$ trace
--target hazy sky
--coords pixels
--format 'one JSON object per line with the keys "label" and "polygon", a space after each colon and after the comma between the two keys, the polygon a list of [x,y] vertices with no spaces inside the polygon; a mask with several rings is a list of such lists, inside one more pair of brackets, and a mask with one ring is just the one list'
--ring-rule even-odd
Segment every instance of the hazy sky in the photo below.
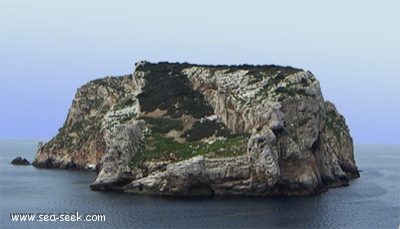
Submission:
{"label": "hazy sky", "polygon": [[356,144],[365,143],[399,144],[400,134],[400,22],[400,0],[306,1],[293,0],[261,1],[221,1],[215,0],[183,1],[99,1],[70,0],[66,1],[42,0],[0,0],[0,138],[37,138],[48,139],[54,136],[63,124],[77,88],[91,80],[102,77],[129,74],[134,71],[134,63],[143,60],[154,62],[163,61],[205,64],[268,64],[287,65],[311,71],[320,82],[325,99],[333,102],[345,117]]}

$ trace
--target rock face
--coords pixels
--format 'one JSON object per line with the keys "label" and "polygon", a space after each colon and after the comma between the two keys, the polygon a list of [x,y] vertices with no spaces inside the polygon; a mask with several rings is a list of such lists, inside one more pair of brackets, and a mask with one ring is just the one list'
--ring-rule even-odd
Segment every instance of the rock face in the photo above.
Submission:
{"label": "rock face", "polygon": [[19,156],[17,157],[16,158],[12,160],[11,164],[16,165],[28,165],[32,164],[25,158],[23,158]]}
{"label": "rock face", "polygon": [[131,193],[180,196],[201,195],[248,195],[255,196],[278,195],[306,195],[315,194],[332,187],[348,185],[348,180],[359,176],[354,160],[352,139],[344,119],[332,103],[324,101],[318,82],[311,73],[290,67],[268,66],[210,66],[182,64],[140,62],[136,64],[136,69],[133,75],[95,80],[78,89],[64,125],[51,141],[39,147],[34,164],[39,167],[51,167],[72,169],[99,168],[100,172],[96,180],[90,187],[94,190],[116,190]]}
{"label": "rock face", "polygon": [[123,77],[113,78],[109,77],[92,81],[80,88],[78,90],[73,101],[66,120],[63,126],[58,130],[58,134],[49,142],[39,147],[33,164],[38,167],[51,168],[76,169],[83,169],[91,167],[96,167],[105,154],[106,144],[111,144],[112,140],[105,142],[106,137],[111,134],[115,125],[125,123],[137,115],[137,103],[130,98],[135,98],[138,87],[135,80],[132,75],[127,75]]}
{"label": "rock face", "polygon": [[103,167],[94,183],[91,186],[92,189],[104,190],[111,189],[125,183],[130,180],[129,176],[125,178],[125,174],[130,174],[129,162],[135,155],[139,149],[140,145],[140,142],[144,140],[144,132],[146,125],[144,121],[140,120],[128,125],[119,125],[114,128],[114,143],[112,147],[109,151],[105,156],[102,162],[103,163]]}

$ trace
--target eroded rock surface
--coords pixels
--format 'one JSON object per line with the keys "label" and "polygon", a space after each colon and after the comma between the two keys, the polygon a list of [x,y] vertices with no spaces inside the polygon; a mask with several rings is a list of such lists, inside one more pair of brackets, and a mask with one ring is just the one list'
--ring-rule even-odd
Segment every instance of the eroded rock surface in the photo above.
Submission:
{"label": "eroded rock surface", "polygon": [[124,185],[131,181],[130,176],[126,177],[125,175],[130,173],[130,169],[129,165],[131,160],[135,155],[139,149],[141,140],[143,142],[144,135],[144,131],[146,127],[145,122],[140,120],[128,125],[119,125],[115,127],[113,135],[114,143],[107,150],[107,152],[102,161],[103,166],[96,179],[91,186],[92,189],[99,190],[105,190]]}
{"label": "eroded rock surface", "polygon": [[181,64],[140,62],[136,64],[136,69],[133,75],[95,80],[80,88],[69,111],[66,122],[54,139],[39,147],[34,164],[40,167],[73,168],[100,168],[96,181],[90,187],[95,190],[116,190],[130,193],[179,196],[202,195],[248,195],[255,196],[278,195],[308,195],[318,193],[332,187],[348,185],[348,180],[359,176],[353,153],[353,142],[343,116],[339,114],[332,103],[324,101],[318,82],[311,73],[290,67],[268,66],[212,66]]}
{"label": "eroded rock surface", "polygon": [[12,160],[11,163],[11,164],[16,165],[30,165],[31,163],[25,158],[23,158],[19,156],[18,156]]}

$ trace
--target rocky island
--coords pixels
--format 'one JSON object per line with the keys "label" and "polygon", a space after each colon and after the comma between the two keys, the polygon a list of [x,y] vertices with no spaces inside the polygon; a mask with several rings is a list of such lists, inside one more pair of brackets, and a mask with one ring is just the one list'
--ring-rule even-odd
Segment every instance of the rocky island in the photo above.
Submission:
{"label": "rocky island", "polygon": [[22,156],[18,156],[12,160],[11,163],[11,164],[16,165],[31,165],[31,163],[25,158],[20,157]]}
{"label": "rocky island", "polygon": [[253,66],[249,65],[229,66],[213,66],[163,62],[157,63],[140,62],[135,65],[135,74],[118,77],[108,77],[92,81],[78,89],[65,122],[53,139],[39,147],[33,164],[37,167],[71,169],[95,169],[99,171],[97,178],[90,186],[92,190],[112,190],[140,194],[179,196],[206,195],[233,195],[256,196],[285,195],[313,195],[330,188],[348,185],[350,179],[360,177],[353,155],[353,142],[343,116],[339,114],[334,105],[324,100],[319,83],[312,73],[298,69],[273,65]]}

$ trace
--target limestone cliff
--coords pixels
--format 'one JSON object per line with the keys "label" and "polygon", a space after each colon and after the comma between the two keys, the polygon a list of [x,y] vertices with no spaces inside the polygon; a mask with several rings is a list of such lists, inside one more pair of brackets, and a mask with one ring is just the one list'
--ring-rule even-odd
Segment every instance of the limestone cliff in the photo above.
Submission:
{"label": "limestone cliff", "polygon": [[141,62],[136,64],[136,69],[133,75],[95,80],[80,88],[77,93],[64,125],[55,138],[38,149],[34,165],[41,167],[72,168],[98,168],[100,172],[96,180],[90,187],[95,190],[118,190],[131,193],[180,196],[197,195],[301,195],[314,194],[332,187],[347,185],[349,179],[360,176],[354,161],[352,139],[344,119],[337,111],[332,103],[324,101],[318,82],[311,73],[290,67],[241,65],[237,66],[210,66],[183,64]]}
{"label": "limestone cliff", "polygon": [[122,124],[128,122],[137,115],[139,107],[137,103],[134,99],[139,87],[132,75],[127,75],[123,77],[109,77],[92,81],[78,89],[68,113],[67,118],[63,126],[58,130],[58,134],[49,142],[39,147],[35,158],[34,165],[40,167],[53,168],[80,169],[91,168],[99,164],[101,158],[105,155],[106,145],[105,139],[110,133],[116,124]]}

